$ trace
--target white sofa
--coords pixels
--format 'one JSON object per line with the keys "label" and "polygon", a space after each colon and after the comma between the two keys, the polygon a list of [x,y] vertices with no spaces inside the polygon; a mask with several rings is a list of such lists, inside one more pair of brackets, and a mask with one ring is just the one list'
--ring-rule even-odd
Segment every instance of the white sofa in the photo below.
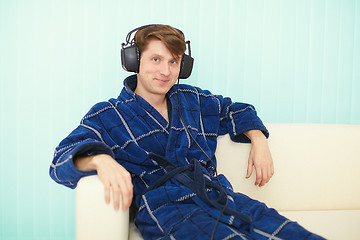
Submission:
{"label": "white sofa", "polygon": [[[261,188],[254,186],[254,173],[250,180],[245,179],[248,155],[250,148],[250,144],[241,144],[232,142],[228,135],[220,137],[216,154],[217,155],[219,172],[224,173],[232,183],[236,191],[242,192],[258,200],[265,202],[268,206],[276,209],[292,220],[300,223],[306,228],[331,240],[360,240],[360,125],[318,124],[298,124],[272,123],[266,125],[270,132],[269,143],[275,166],[275,174],[269,183]],[[97,176],[92,176],[81,179],[76,190],[76,232],[77,240],[102,239],[115,239],[119,240],[130,239],[143,239],[132,222],[129,224],[129,211],[114,211],[112,205],[106,205],[103,196],[103,187]]]}

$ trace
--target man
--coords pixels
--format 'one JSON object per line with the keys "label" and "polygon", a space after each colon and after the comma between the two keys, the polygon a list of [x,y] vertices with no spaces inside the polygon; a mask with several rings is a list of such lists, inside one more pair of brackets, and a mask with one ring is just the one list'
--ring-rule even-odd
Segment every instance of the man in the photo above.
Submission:
{"label": "man", "polygon": [[267,142],[268,131],[257,116],[253,106],[242,103],[233,103],[230,98],[225,98],[189,85],[174,85],[183,71],[186,45],[182,32],[167,25],[149,25],[136,30],[134,42],[140,58],[137,74],[125,79],[119,98],[96,104],[81,121],[80,125],[56,148],[54,159],[50,169],[50,175],[56,181],[69,187],[74,188],[81,177],[97,173],[104,185],[106,202],[110,202],[110,191],[113,192],[114,207],[118,210],[120,194],[123,200],[122,209],[128,208],[133,201],[137,212],[135,222],[145,239],[267,239],[272,235],[273,239],[322,239],[283,217],[263,204],[240,193],[234,193],[230,184],[223,175],[217,176],[216,169],[215,149],[218,135],[229,134],[233,141],[251,142],[251,150],[248,163],[247,177],[251,176],[254,167],[256,174],[255,185],[262,186],[268,182],[274,173],[273,163]]}

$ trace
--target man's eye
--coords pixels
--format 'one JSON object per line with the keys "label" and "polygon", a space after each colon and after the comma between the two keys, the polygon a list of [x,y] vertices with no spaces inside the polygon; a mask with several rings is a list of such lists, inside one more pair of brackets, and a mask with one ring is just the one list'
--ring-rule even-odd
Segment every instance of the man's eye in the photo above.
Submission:
{"label": "man's eye", "polygon": [[174,61],[170,61],[171,64],[176,64],[178,62]]}
{"label": "man's eye", "polygon": [[153,58],[154,63],[155,62],[158,62],[160,60],[157,58]]}

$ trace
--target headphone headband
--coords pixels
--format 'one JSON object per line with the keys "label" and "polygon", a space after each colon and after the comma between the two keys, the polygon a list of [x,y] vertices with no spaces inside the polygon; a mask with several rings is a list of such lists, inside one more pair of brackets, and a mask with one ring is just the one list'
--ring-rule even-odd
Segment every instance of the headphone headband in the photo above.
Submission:
{"label": "headphone headband", "polygon": [[[121,56],[122,67],[127,71],[132,72],[138,73],[140,64],[140,53],[138,47],[135,42],[135,37],[131,38],[133,33],[145,28],[152,26],[160,25],[162,24],[151,24],[147,25],[141,26],[132,30],[127,34],[125,43],[122,43]],[[184,53],[182,57],[179,76],[180,79],[184,79],[188,78],[191,74],[193,66],[193,62],[194,60],[191,56],[190,41],[186,41],[186,43],[189,55]],[[174,28],[182,34],[185,40],[185,36],[181,30]]]}

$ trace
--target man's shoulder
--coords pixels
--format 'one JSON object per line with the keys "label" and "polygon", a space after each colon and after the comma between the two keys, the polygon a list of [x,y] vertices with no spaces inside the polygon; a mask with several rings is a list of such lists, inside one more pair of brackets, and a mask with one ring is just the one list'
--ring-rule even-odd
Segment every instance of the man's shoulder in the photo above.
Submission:
{"label": "man's shoulder", "polygon": [[123,99],[119,97],[117,98],[110,98],[109,100],[96,103],[92,108],[93,111],[98,111],[104,109],[108,109],[112,108],[116,109],[117,108],[121,108],[127,106],[127,103],[134,101],[136,99],[131,98],[127,99]]}
{"label": "man's shoulder", "polygon": [[96,116],[100,115],[113,107],[110,101],[101,101],[103,102],[99,102],[93,105],[87,113],[83,118],[82,121],[90,119]]}

